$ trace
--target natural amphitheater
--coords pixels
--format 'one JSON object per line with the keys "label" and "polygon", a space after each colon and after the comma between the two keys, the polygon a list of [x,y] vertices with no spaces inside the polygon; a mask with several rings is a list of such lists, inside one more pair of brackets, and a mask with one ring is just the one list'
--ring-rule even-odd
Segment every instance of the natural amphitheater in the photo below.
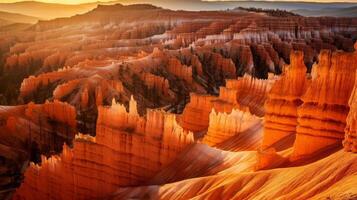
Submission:
{"label": "natural amphitheater", "polygon": [[2,25],[0,19],[0,199],[26,200],[157,199],[200,199],[305,200],[309,199],[340,200],[357,200],[357,17],[306,16],[283,10],[240,8],[209,10],[176,10],[149,4],[114,4],[97,5],[83,13],[51,19],[40,19],[33,24],[17,23]]}

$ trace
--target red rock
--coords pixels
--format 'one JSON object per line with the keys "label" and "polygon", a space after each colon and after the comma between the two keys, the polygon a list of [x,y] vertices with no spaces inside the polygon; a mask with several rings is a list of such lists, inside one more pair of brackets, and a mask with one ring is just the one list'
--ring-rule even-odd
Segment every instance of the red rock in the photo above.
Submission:
{"label": "red rock", "polygon": [[[192,133],[184,131],[176,122],[175,115],[166,113],[159,111],[149,110],[145,119],[138,115],[136,108],[136,103],[132,97],[129,107],[129,112],[127,112],[124,106],[113,102],[112,107],[99,107],[98,113],[97,129],[97,133],[96,137],[87,136],[79,134],[76,138],[73,149],[65,145],[63,149],[63,153],[59,156],[54,156],[47,159],[43,157],[41,166],[31,164],[25,174],[25,181],[16,193],[15,199],[29,198],[38,199],[52,199],[59,198],[63,199],[94,198],[102,198],[106,197],[116,190],[118,186],[128,186],[138,184],[153,176],[166,165],[173,161],[178,153],[184,148],[194,141]],[[36,193],[32,192],[34,188],[38,189]]]}
{"label": "red rock", "polygon": [[299,51],[291,52],[291,62],[290,66],[287,66],[285,71],[280,79],[276,81],[269,93],[268,98],[265,104],[265,114],[264,137],[262,144],[263,148],[267,148],[287,136],[295,134],[297,123],[297,109],[302,103],[300,99],[304,93],[308,84],[306,77],[306,68],[303,61],[303,53]]}
{"label": "red rock", "polygon": [[[343,143],[344,147],[346,151],[350,151],[356,153],[357,151],[357,116],[356,112],[357,108],[357,81],[355,81],[354,89],[353,90],[351,96],[349,100],[349,104],[350,110],[346,120],[347,124],[345,130],[345,137]],[[356,74],[356,78],[357,80],[357,76]],[[357,69],[356,72],[357,74]]]}
{"label": "red rock", "polygon": [[318,64],[314,65],[313,77],[312,82],[306,92],[302,97],[303,104],[298,109],[298,118],[297,135],[294,146],[294,151],[291,159],[299,159],[303,157],[311,156],[315,153],[333,146],[340,146],[344,135],[344,130],[346,126],[346,119],[349,109],[348,101],[350,97],[354,85],[355,73],[351,73],[357,70],[357,53],[333,52],[325,50],[320,53]]}
{"label": "red rock", "polygon": [[167,68],[168,71],[178,77],[188,82],[188,83],[192,83],[192,67],[184,65],[182,65],[180,61],[178,59],[172,58],[168,60],[170,61],[169,62]]}
{"label": "red rock", "polygon": [[209,115],[211,111],[213,106],[213,102],[212,101],[215,97],[207,95],[200,95],[192,93],[190,95],[190,101],[186,106],[182,114],[181,126],[185,129],[190,131],[197,132],[202,131],[208,128],[209,122]]}
{"label": "red rock", "polygon": [[253,115],[248,112],[244,112],[239,110],[232,110],[230,114],[224,113],[218,113],[213,109],[209,117],[209,125],[207,133],[204,137],[202,142],[211,146],[218,144],[238,134],[243,133],[253,127],[260,123],[260,119]]}
{"label": "red rock", "polygon": [[163,77],[158,76],[148,73],[143,73],[141,76],[142,79],[148,87],[149,89],[153,89],[157,91],[163,95],[163,96],[167,96],[169,93],[170,88],[168,80]]}
{"label": "red rock", "polygon": [[[265,111],[264,110],[264,104],[268,97],[268,94],[277,77],[274,77],[273,75],[266,80],[262,79],[256,79],[249,75],[245,75],[244,77],[236,79],[230,79],[226,80],[226,89],[220,91],[220,99],[224,99],[226,100],[231,99],[230,102],[238,103],[238,107],[242,109],[247,106],[251,113],[257,116],[264,116]],[[225,93],[230,92],[227,94]],[[228,96],[229,93],[229,98]]]}

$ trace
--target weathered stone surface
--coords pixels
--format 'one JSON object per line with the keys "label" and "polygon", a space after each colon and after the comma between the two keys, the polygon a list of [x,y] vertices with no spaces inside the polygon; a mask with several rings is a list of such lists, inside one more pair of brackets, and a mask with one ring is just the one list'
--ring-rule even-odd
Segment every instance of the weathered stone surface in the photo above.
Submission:
{"label": "weathered stone surface", "polygon": [[[42,157],[41,167],[32,163],[25,173],[25,180],[14,199],[30,198],[37,199],[73,199],[104,198],[114,192],[118,186],[124,186],[137,185],[151,177],[166,165],[173,161],[178,153],[194,141],[192,133],[184,131],[176,122],[175,115],[153,110],[148,111],[145,119],[138,115],[135,99],[131,98],[129,106],[129,111],[128,113],[123,105],[117,104],[114,100],[111,107],[99,107],[97,127],[97,136],[93,137],[80,134],[76,136],[73,149],[65,145],[61,155],[48,158]],[[31,191],[38,190],[35,194]]]}
{"label": "weathered stone surface", "polygon": [[[349,104],[350,110],[346,120],[347,124],[345,130],[345,137],[343,143],[344,147],[346,151],[350,151],[356,153],[357,151],[357,116],[356,112],[357,108],[357,81],[355,81],[354,89],[353,90],[351,96],[349,100]],[[356,74],[356,78],[357,80],[357,76]],[[357,69],[356,72],[357,74]]]}
{"label": "weathered stone surface", "polygon": [[260,123],[260,119],[253,115],[248,112],[237,110],[232,110],[231,114],[223,113],[218,113],[213,109],[210,114],[209,119],[209,125],[207,133],[204,137],[202,142],[207,144],[213,146],[222,142],[238,134],[243,133],[247,131]]}
{"label": "weathered stone surface", "polygon": [[308,82],[306,76],[306,67],[303,61],[303,53],[299,51],[296,51],[291,53],[290,65],[286,67],[285,71],[280,79],[276,81],[269,93],[268,98],[265,104],[265,113],[264,138],[262,144],[263,148],[267,148],[285,137],[296,133],[296,129],[298,116],[297,109],[302,103],[300,99],[304,93],[308,85]]}
{"label": "weathered stone surface", "polygon": [[350,73],[356,71],[357,67],[357,53],[333,52],[324,49],[320,54],[319,59],[319,63],[314,65],[312,82],[305,93],[302,97],[303,104],[298,109],[298,118],[297,135],[294,146],[293,159],[298,159],[305,156],[310,156],[314,153],[323,150],[332,146],[340,146],[341,142],[344,137],[344,132],[346,125],[346,118],[349,111],[349,107],[348,103],[353,89],[355,77],[355,73]]}

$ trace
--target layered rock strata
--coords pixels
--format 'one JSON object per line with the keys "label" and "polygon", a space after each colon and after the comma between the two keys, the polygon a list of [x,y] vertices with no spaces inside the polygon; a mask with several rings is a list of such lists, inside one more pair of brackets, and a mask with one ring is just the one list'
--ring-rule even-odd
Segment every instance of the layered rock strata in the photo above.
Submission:
{"label": "layered rock strata", "polygon": [[[258,79],[246,74],[242,77],[237,79],[230,79],[226,80],[226,88],[229,90],[234,91],[236,97],[234,98],[240,107],[248,107],[251,113],[258,116],[264,116],[265,113],[264,108],[264,104],[268,96],[268,94],[277,78],[274,75],[270,74],[271,75],[267,80],[262,79]],[[224,93],[220,93],[220,99],[227,99],[227,97],[223,97]]]}
{"label": "layered rock strata", "polygon": [[209,125],[207,133],[203,138],[202,142],[211,146],[221,143],[238,134],[243,133],[256,126],[260,123],[260,119],[256,117],[248,112],[244,112],[239,110],[232,110],[231,114],[223,113],[217,113],[213,108],[209,117]]}
{"label": "layered rock strata", "polygon": [[[116,190],[118,186],[126,186],[137,185],[153,176],[166,165],[173,161],[178,153],[193,142],[193,136],[191,132],[186,132],[176,123],[175,115],[153,110],[148,111],[145,119],[138,115],[136,101],[132,98],[129,104],[129,112],[126,112],[126,108],[122,105],[118,104],[114,101],[111,107],[99,107],[96,137],[87,136],[79,134],[76,138],[73,149],[65,145],[62,154],[58,156],[54,156],[47,159],[43,157],[41,165],[31,164],[25,174],[25,181],[19,189],[14,199],[30,198],[35,199],[81,199],[104,198]],[[34,189],[38,192],[33,193]]]}
{"label": "layered rock strata", "polygon": [[[346,151],[350,151],[356,153],[357,153],[357,81],[355,81],[355,85],[350,98],[349,100],[349,104],[350,110],[346,120],[347,124],[345,130],[345,137],[343,142],[344,148]],[[356,77],[357,79],[357,74]]]}
{"label": "layered rock strata", "polygon": [[333,52],[327,50],[323,50],[320,54],[318,63],[314,65],[312,77],[312,82],[305,93],[302,97],[303,104],[298,109],[298,118],[297,135],[294,146],[293,159],[298,159],[305,156],[310,156],[314,153],[318,152],[332,146],[340,146],[345,134],[346,118],[350,109],[348,103],[353,89],[355,77],[355,72],[357,68],[357,53]]}
{"label": "layered rock strata", "polygon": [[290,61],[291,65],[287,66],[281,78],[276,81],[269,93],[267,101],[265,103],[265,111],[264,138],[262,144],[263,148],[269,147],[278,141],[288,136],[296,134],[296,129],[298,116],[297,109],[302,103],[300,99],[304,93],[308,84],[306,76],[306,67],[303,61],[303,53],[299,51],[295,51],[291,53]]}

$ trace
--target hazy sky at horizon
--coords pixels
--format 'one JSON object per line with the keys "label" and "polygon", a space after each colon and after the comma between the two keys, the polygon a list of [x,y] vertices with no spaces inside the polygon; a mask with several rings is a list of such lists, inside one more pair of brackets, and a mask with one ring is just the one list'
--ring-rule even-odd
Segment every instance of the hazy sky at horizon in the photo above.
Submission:
{"label": "hazy sky at horizon", "polygon": [[[49,3],[57,3],[70,4],[74,4],[87,3],[100,1],[103,2],[114,1],[112,0],[35,0],[37,1]],[[313,2],[350,2],[357,3],[357,0],[320,0],[316,1],[310,0],[277,0],[280,1],[290,1]],[[30,1],[28,0],[0,0],[0,3],[9,3],[25,1]],[[130,0],[123,0],[123,2],[128,3],[130,3]],[[218,0],[205,0],[208,1],[220,1]],[[149,2],[144,0],[143,0],[143,2]],[[162,0],[165,1],[170,1],[168,0]],[[239,1],[237,0],[231,0],[234,1]],[[221,0],[223,1],[225,0]],[[271,1],[273,0],[269,0]]]}

